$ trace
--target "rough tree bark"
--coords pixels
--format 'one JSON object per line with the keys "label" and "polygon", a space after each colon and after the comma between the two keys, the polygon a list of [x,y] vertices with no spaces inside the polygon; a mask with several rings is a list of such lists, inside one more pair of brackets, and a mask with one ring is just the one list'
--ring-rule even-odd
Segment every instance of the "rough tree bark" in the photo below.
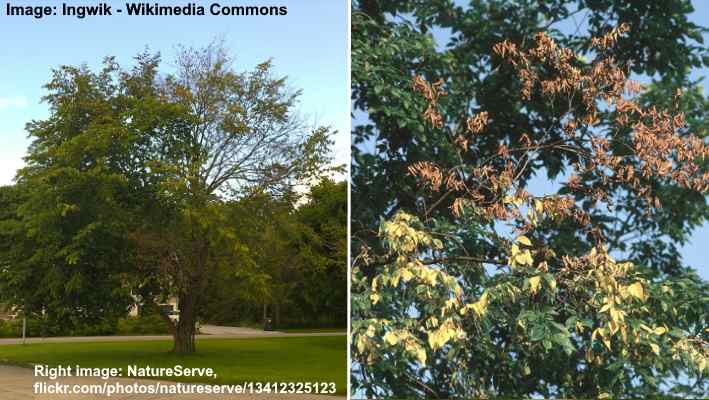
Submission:
{"label": "rough tree bark", "polygon": [[279,328],[281,325],[281,308],[280,301],[276,300],[274,303],[274,314],[275,312],[274,319],[274,329]]}
{"label": "rough tree bark", "polygon": [[179,296],[179,305],[180,315],[179,320],[173,332],[174,344],[172,352],[180,354],[190,354],[196,351],[195,339],[196,331],[195,327],[196,323],[196,314],[195,299],[193,295],[189,294],[183,294]]}

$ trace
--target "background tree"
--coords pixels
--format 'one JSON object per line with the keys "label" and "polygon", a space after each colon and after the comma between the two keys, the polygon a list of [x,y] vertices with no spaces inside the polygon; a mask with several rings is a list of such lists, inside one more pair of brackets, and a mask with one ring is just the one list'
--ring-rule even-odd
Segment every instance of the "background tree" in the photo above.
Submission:
{"label": "background tree", "polygon": [[[346,183],[325,179],[313,186],[304,200],[298,195],[275,198],[268,195],[254,196],[229,204],[229,220],[237,221],[238,229],[237,235],[248,249],[251,270],[246,280],[239,272],[229,268],[210,284],[204,317],[210,321],[229,324],[260,321],[271,316],[276,328],[293,327],[345,327],[347,321],[346,248]],[[245,288],[234,293],[237,285]]]}
{"label": "background tree", "polygon": [[130,245],[124,236],[130,220],[122,205],[131,201],[118,166],[120,159],[110,159],[108,155],[125,146],[125,140],[115,128],[116,121],[120,120],[122,109],[114,106],[105,95],[109,89],[104,83],[108,75],[115,71],[113,60],[107,58],[104,70],[94,75],[88,74],[85,68],[64,67],[55,71],[54,80],[47,86],[57,94],[45,98],[54,115],[45,121],[32,121],[26,127],[35,140],[30,149],[33,158],[27,168],[20,173],[17,185],[5,188],[8,194],[15,192],[15,201],[3,204],[3,235],[7,240],[2,252],[3,274],[2,278],[3,294],[13,304],[20,306],[27,316],[40,316],[48,321],[46,326],[59,330],[80,320],[91,321],[124,313],[131,301],[129,288],[125,287],[120,276],[130,268],[130,259],[125,257]]}
{"label": "background tree", "polygon": [[[238,261],[241,265],[240,269],[226,268],[212,280],[206,293],[204,318],[208,321],[228,325],[238,325],[246,323],[263,323],[272,302],[273,269],[284,268],[281,264],[273,265],[268,262],[268,257],[273,254],[274,258],[283,257],[284,246],[278,246],[278,241],[288,243],[293,239],[286,234],[291,232],[293,223],[291,215],[293,196],[276,197],[263,193],[226,204],[225,212],[229,223],[235,226],[237,236],[248,250],[248,258],[243,258]],[[289,249],[290,256],[294,256],[294,249]],[[279,230],[278,235],[274,235],[274,227]]]}
{"label": "background tree", "polygon": [[108,307],[126,311],[131,289],[147,302],[166,295],[177,295],[181,316],[175,327],[167,320],[175,339],[174,352],[193,353],[195,326],[210,276],[247,252],[235,234],[235,226],[227,224],[223,203],[257,193],[288,193],[291,186],[320,175],[329,161],[329,132],[327,128],[309,128],[293,112],[300,92],[289,93],[284,78],[273,78],[271,62],[262,63],[250,72],[240,73],[233,70],[228,56],[220,45],[214,44],[201,49],[181,49],[174,74],[159,74],[160,56],[141,53],[132,70],[123,70],[109,57],[99,73],[85,67],[61,67],[55,71],[45,99],[51,109],[49,118],[28,124],[27,129],[33,141],[26,159],[27,166],[18,173],[18,185],[27,189],[27,198],[19,207],[20,224],[33,245],[25,260],[13,259],[8,262],[7,280],[19,285],[37,277],[45,278],[49,289],[45,311],[53,315],[61,304],[79,314],[105,312]]}
{"label": "background tree", "polygon": [[347,264],[342,261],[347,259],[347,185],[345,181],[337,182],[325,179],[311,189],[309,201],[297,209],[296,218],[306,228],[302,230],[300,245],[299,268],[303,276],[295,289],[297,309],[303,310],[304,316],[310,315],[319,318],[318,325],[326,325],[342,327],[346,326],[348,319],[347,304],[348,292],[347,281],[341,278],[347,275]]}
{"label": "background tree", "polygon": [[[418,37],[408,15],[400,26],[387,20],[363,17],[366,28],[386,34],[362,36],[361,63],[353,62],[354,71],[381,68],[391,86],[374,94],[363,72],[353,94],[372,122],[354,129],[361,140],[354,159],[353,196],[372,196],[383,202],[353,211],[360,225],[354,246],[361,246],[354,273],[353,319],[356,390],[363,390],[370,396],[434,397],[527,396],[644,396],[669,386],[670,392],[705,395],[707,286],[692,271],[677,267],[677,259],[652,252],[640,253],[618,245],[617,226],[648,235],[644,228],[663,218],[664,192],[684,193],[703,207],[707,181],[705,143],[689,132],[704,122],[686,124],[681,93],[664,102],[671,111],[642,106],[648,94],[629,101],[624,95],[628,65],[616,63],[614,45],[622,46],[626,25],[590,42],[594,58],[590,61],[563,47],[541,32],[490,47],[480,80],[497,83],[496,92],[467,91],[449,72],[460,67],[467,76],[478,71],[465,63],[457,64],[452,54],[439,55],[426,33]],[[557,194],[526,187],[531,176],[539,169],[560,180]],[[395,82],[416,68],[423,70],[413,84],[428,104],[421,104]],[[406,109],[422,109],[429,124],[416,126]],[[666,223],[691,226],[678,211]],[[672,380],[684,373],[695,379],[693,387]],[[409,8],[401,7],[425,21],[424,6]],[[504,103],[486,103],[507,87]],[[627,218],[640,221],[626,226],[608,222]],[[413,55],[409,61],[389,59],[406,53],[403,46]],[[461,11],[439,3],[427,9]],[[377,241],[374,216],[382,216]],[[638,84],[628,84],[627,90],[638,91]],[[412,42],[398,40],[403,31]],[[624,262],[616,262],[610,254],[620,255]],[[416,37],[432,45],[423,47]]]}

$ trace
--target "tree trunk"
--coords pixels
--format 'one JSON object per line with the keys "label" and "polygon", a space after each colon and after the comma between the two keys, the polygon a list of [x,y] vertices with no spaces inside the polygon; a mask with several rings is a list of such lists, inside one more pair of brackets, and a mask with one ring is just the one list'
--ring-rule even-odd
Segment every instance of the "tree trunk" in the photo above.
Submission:
{"label": "tree trunk", "polygon": [[175,330],[173,334],[174,342],[173,352],[179,354],[191,354],[196,351],[195,340],[196,311],[194,298],[190,294],[180,295],[178,305],[180,310],[179,319]]}
{"label": "tree trunk", "polygon": [[274,318],[275,316],[274,323],[274,329],[280,328],[281,322],[281,306],[279,301],[274,302]]}

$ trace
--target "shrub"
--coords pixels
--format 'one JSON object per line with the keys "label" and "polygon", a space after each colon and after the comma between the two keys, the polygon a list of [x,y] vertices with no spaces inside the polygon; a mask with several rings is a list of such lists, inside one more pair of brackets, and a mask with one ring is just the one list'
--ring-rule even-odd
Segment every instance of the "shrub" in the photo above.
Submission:
{"label": "shrub", "polygon": [[160,316],[155,314],[147,315],[136,318],[131,318],[131,317],[120,319],[117,324],[116,335],[135,335],[158,334],[168,334],[170,333],[165,321]]}
{"label": "shrub", "polygon": [[21,336],[21,320],[18,325],[17,321],[0,321],[0,338],[13,338]]}

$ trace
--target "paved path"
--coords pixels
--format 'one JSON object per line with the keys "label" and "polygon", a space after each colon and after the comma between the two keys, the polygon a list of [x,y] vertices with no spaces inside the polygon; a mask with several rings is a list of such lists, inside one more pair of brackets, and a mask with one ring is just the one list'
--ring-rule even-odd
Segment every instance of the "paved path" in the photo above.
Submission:
{"label": "paved path", "polygon": [[273,331],[265,331],[261,329],[248,328],[244,327],[218,326],[212,325],[200,325],[200,333],[208,335],[225,335],[242,336],[246,335],[253,336],[266,336],[283,335],[283,332]]}
{"label": "paved path", "polygon": [[[228,327],[206,325],[201,327],[203,334],[197,335],[197,340],[250,338],[275,337],[321,336],[341,336],[346,335],[346,332],[329,332],[307,333],[287,333],[272,331],[269,332],[250,328]],[[145,336],[100,336],[76,337],[27,338],[26,343],[51,343],[74,342],[108,342],[131,341],[141,341],[172,340],[172,336],[164,335],[147,335]],[[10,339],[0,339],[0,345],[13,345],[22,343],[22,339],[16,338]]]}
{"label": "paved path", "polygon": [[97,384],[103,386],[104,382],[111,384],[118,382],[128,385],[135,383],[153,385],[157,383],[170,384],[164,381],[152,381],[123,378],[104,380],[97,378],[60,378],[55,381],[50,381],[46,378],[35,378],[31,369],[0,365],[0,400],[22,400],[29,399],[56,400],[79,399],[85,400],[100,399],[133,400],[161,399],[172,398],[188,400],[220,400],[225,399],[248,400],[266,400],[270,399],[285,400],[325,400],[346,399],[344,397],[317,395],[271,395],[267,394],[257,395],[244,394],[240,395],[223,395],[219,394],[199,395],[141,395],[115,394],[111,397],[99,395],[35,395],[32,388],[36,382],[44,382],[74,385],[86,385]]}

